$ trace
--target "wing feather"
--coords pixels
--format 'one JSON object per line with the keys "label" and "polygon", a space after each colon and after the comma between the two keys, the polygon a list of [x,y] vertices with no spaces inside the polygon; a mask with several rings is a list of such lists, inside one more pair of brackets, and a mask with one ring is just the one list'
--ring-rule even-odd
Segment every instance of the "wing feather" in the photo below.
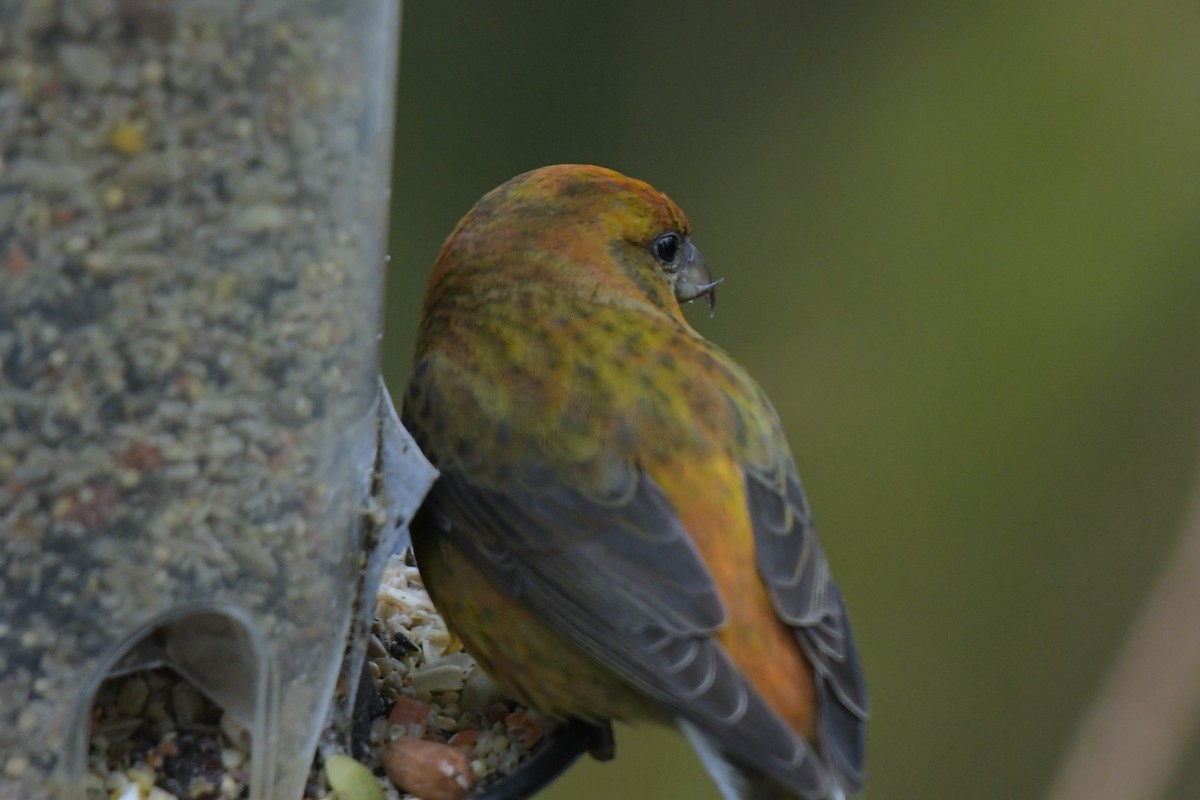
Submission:
{"label": "wing feather", "polygon": [[551,626],[634,686],[690,720],[732,754],[774,776],[804,796],[820,796],[826,785],[825,773],[806,744],[755,693],[713,635],[725,623],[726,613],[706,566],[665,495],[650,477],[635,470],[636,486],[623,504],[591,504],[578,492],[557,482],[544,482],[537,488],[520,480],[503,491],[481,487],[453,469],[444,468],[423,512],[437,517],[437,527],[489,577]]}
{"label": "wing feather", "polygon": [[863,785],[865,750],[865,722],[869,711],[865,681],[847,612],[839,589],[833,580],[793,463],[788,458],[782,468],[772,471],[745,469],[746,492],[754,531],[759,571],[767,585],[779,617],[796,629],[798,641],[817,675],[820,743],[845,790],[857,793]]}

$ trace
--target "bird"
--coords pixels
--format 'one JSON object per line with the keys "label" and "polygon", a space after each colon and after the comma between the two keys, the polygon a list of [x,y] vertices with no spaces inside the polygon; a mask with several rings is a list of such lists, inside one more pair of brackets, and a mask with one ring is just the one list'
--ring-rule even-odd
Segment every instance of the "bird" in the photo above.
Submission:
{"label": "bird", "polygon": [[404,391],[402,422],[440,474],[410,526],[415,559],[433,603],[482,668],[520,701],[558,721],[649,721],[680,727],[725,800],[831,800],[862,791],[868,699],[863,670],[842,593],[832,578],[779,416],[758,384],[727,353],[698,333],[683,314],[683,305],[702,298],[712,312],[719,283],[694,243],[688,218],[670,198],[647,183],[597,165],[559,164],[525,172],[484,195],[455,227],[435,260],[422,305],[411,375]]}

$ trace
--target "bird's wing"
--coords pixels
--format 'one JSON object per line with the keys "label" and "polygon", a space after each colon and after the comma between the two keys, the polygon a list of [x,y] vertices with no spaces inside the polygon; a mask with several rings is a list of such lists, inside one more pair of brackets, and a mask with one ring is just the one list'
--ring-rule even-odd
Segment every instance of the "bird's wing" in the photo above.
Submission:
{"label": "bird's wing", "polygon": [[484,486],[451,464],[444,466],[424,512],[485,575],[549,625],[635,687],[682,714],[730,754],[769,773],[804,797],[824,796],[827,776],[812,750],[775,714],[749,685],[714,636],[727,617],[710,573],[661,488],[645,472],[627,466],[624,486],[604,498],[590,497],[541,470],[512,475],[502,488]]}
{"label": "bird's wing", "polygon": [[778,616],[796,629],[798,641],[814,670],[818,698],[820,743],[843,788],[853,793],[862,789],[865,752],[865,722],[869,709],[863,673],[843,598],[833,579],[814,526],[808,505],[792,459],[783,453],[775,469],[744,468],[746,494],[753,527],[759,572],[767,585]]}

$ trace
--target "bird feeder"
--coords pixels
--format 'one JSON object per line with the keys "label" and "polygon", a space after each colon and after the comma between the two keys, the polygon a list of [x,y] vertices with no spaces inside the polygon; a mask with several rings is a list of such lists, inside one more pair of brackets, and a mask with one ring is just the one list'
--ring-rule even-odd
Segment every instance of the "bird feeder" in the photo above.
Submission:
{"label": "bird feeder", "polygon": [[[184,677],[189,690],[158,698],[152,680],[123,684],[112,703],[195,732],[217,725],[245,737],[250,798],[300,798],[320,736],[343,737],[363,654],[373,583],[434,472],[406,442],[377,378],[399,4],[391,0],[177,0],[16,0],[0,7],[0,799],[109,795],[111,788],[88,784],[89,746],[121,735],[96,703],[107,682],[158,669]],[[220,706],[220,719],[182,722],[198,694]],[[391,471],[406,492],[390,493],[379,476]],[[165,764],[180,756],[177,744],[152,754]]]}

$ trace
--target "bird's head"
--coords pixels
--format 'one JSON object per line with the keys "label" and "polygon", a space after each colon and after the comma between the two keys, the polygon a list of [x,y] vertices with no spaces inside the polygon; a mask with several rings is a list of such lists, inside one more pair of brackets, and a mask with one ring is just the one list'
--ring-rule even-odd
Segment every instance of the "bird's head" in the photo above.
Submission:
{"label": "bird's head", "polygon": [[471,271],[474,283],[535,280],[565,294],[646,301],[678,315],[680,303],[705,297],[711,311],[714,307],[716,281],[692,240],[687,217],[671,199],[646,183],[605,168],[586,165],[556,165],[533,170],[516,177],[485,195],[457,226],[440,254],[431,285],[458,272]]}

